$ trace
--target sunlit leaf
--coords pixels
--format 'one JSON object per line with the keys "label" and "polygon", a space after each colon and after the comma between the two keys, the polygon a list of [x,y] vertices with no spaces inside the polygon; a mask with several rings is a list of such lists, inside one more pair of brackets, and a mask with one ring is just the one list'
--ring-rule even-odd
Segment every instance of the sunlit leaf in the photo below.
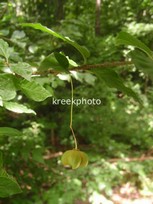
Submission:
{"label": "sunlit leaf", "polygon": [[12,64],[11,66],[11,70],[15,73],[19,75],[28,80],[30,80],[32,75],[32,71],[33,73],[31,66],[29,64],[21,62],[20,62],[16,64]]}
{"label": "sunlit leaf", "polygon": [[90,54],[86,47],[80,45],[74,41],[69,38],[70,37],[65,37],[50,29],[45,26],[42,25],[38,23],[23,23],[20,25],[24,26],[31,27],[35,29],[37,29],[50,34],[66,42],[74,47],[80,52],[83,57],[85,62],[86,62],[86,57],[87,59],[90,55]]}
{"label": "sunlit leaf", "polygon": [[71,59],[67,56],[68,61],[70,66],[72,67],[76,67],[79,66],[75,61]]}
{"label": "sunlit leaf", "polygon": [[19,84],[19,86],[22,92],[28,97],[35,101],[43,101],[47,98],[52,96],[52,95],[49,91],[39,84],[34,81],[28,82],[30,81],[24,80],[22,80]]}
{"label": "sunlit leaf", "polygon": [[142,42],[128,33],[124,32],[120,32],[117,37],[116,40],[116,41],[118,44],[129,45],[136,47],[140,49],[146,53],[149,57],[153,59],[153,54],[152,50],[149,49],[151,48],[149,48]]}
{"label": "sunlit leaf", "polygon": [[35,111],[33,111],[33,110],[28,108],[27,106],[14,102],[4,102],[4,107],[9,110],[17,113],[31,113],[36,115]]}
{"label": "sunlit leaf", "polygon": [[0,96],[2,99],[3,100],[10,100],[14,98],[15,98],[16,94],[16,90],[12,77],[12,75],[8,74],[0,74]]}
{"label": "sunlit leaf", "polygon": [[10,53],[8,43],[1,39],[0,40],[0,55],[4,57],[5,57],[5,58],[8,62],[8,59],[10,55]]}

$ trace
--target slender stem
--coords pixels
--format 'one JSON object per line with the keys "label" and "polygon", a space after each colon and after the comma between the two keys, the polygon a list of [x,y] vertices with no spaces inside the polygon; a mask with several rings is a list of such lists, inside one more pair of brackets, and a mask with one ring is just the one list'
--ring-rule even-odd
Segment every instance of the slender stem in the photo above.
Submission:
{"label": "slender stem", "polygon": [[118,62],[105,62],[101,64],[87,64],[76,67],[70,70],[86,70],[93,69],[93,71],[95,67],[95,69],[98,68],[109,68],[113,67],[112,68],[116,67],[130,65],[134,63],[131,61],[118,61],[120,62],[116,61]]}
{"label": "slender stem", "polygon": [[[91,70],[91,71],[98,68],[101,69],[106,69],[113,68],[117,67],[130,65],[135,64],[131,61],[119,61],[115,62],[106,62],[99,64],[86,64],[79,66],[75,67],[71,67],[70,70],[71,71],[82,71]],[[47,74],[49,74],[50,73],[56,75],[60,73],[61,72],[56,72],[58,71],[48,69]],[[32,74],[34,74],[43,75],[41,76],[46,75],[46,73],[47,72],[36,72]]]}
{"label": "slender stem", "polygon": [[71,101],[70,116],[70,127],[74,140],[75,145],[75,149],[77,149],[77,141],[74,133],[73,126],[73,97],[74,93],[73,88],[73,84],[72,77],[70,76],[71,90]]}

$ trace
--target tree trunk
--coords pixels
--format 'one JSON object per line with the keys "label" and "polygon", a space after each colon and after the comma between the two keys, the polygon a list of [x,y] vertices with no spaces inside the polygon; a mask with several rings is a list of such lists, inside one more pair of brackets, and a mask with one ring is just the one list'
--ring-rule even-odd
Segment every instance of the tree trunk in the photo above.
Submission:
{"label": "tree trunk", "polygon": [[96,6],[95,21],[95,35],[100,35],[101,33],[101,27],[100,18],[101,4],[101,0],[96,0]]}
{"label": "tree trunk", "polygon": [[57,0],[56,3],[56,10],[55,15],[56,17],[56,21],[59,21],[64,18],[64,6],[65,0]]}

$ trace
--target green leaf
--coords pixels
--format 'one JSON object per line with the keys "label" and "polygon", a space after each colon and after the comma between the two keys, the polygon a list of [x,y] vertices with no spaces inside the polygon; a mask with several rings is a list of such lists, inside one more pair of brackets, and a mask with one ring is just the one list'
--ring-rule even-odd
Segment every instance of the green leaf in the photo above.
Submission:
{"label": "green leaf", "polygon": [[136,51],[131,51],[129,54],[129,55],[132,59],[133,62],[137,69],[139,69],[145,73],[146,74],[153,79],[153,60],[149,58],[146,54],[138,50],[134,50]]}
{"label": "green leaf", "polygon": [[140,103],[141,103],[141,101],[137,94],[131,89],[125,86],[122,79],[116,72],[111,69],[101,69],[95,68],[93,72],[96,74],[99,79],[104,81],[108,87],[115,88],[127,95],[133,98]]}
{"label": "green leaf", "polygon": [[32,75],[32,71],[33,73],[31,66],[29,64],[21,62],[17,63],[19,64],[12,64],[11,66],[11,70],[15,73],[19,75],[28,80],[30,80]]}
{"label": "green leaf", "polygon": [[21,134],[23,133],[18,130],[14,128],[6,127],[0,127],[0,136],[18,136],[23,135]]}
{"label": "green leaf", "polygon": [[70,66],[72,67],[70,68],[79,66],[75,61],[71,59],[67,56],[68,61]]}
{"label": "green leaf", "polygon": [[8,197],[12,195],[17,194],[22,192],[20,187],[16,180],[11,176],[6,173],[5,170],[1,170],[0,175],[0,197],[5,198],[3,197]]}
{"label": "green leaf", "polygon": [[31,113],[36,115],[36,112],[31,109],[30,110],[27,106],[14,102],[4,102],[4,107],[9,110],[17,113]]}
{"label": "green leaf", "polygon": [[[51,69],[61,72],[67,72],[67,70],[68,70],[66,66],[61,65],[62,61],[65,61],[64,63],[66,64],[66,61],[64,59],[61,60],[60,58],[60,64],[59,61],[59,54],[58,56],[58,61],[57,58],[57,54],[56,57],[53,53],[49,55],[41,62],[40,66],[40,70],[46,70]],[[62,56],[65,58],[67,57]]]}
{"label": "green leaf", "polygon": [[69,64],[69,62],[67,58],[65,58],[67,57],[62,54],[57,52],[54,52],[54,55],[59,64],[66,70],[68,70]]}
{"label": "green leaf", "polygon": [[0,40],[0,55],[4,57],[5,57],[5,58],[8,63],[9,55],[10,57],[10,52],[9,48],[8,43],[1,39]]}
{"label": "green leaf", "polygon": [[138,48],[145,52],[149,57],[153,59],[153,54],[152,50],[149,49],[151,48],[149,48],[142,42],[128,33],[124,32],[120,32],[117,37],[116,40],[117,44],[130,45]]}
{"label": "green leaf", "polygon": [[37,29],[50,34],[57,38],[58,38],[66,42],[74,47],[80,52],[84,59],[84,62],[86,62],[86,57],[87,59],[90,55],[89,51],[84,46],[80,46],[80,45],[69,38],[67,37],[65,37],[46,27],[47,26],[44,26],[38,23],[23,23],[20,25],[28,27],[33,27],[31,28]]}
{"label": "green leaf", "polygon": [[52,96],[52,94],[42,86],[34,81],[28,82],[30,81],[24,80],[20,81],[20,82],[19,86],[21,90],[25,95],[33,100],[38,102],[43,101],[47,98]]}
{"label": "green leaf", "polygon": [[14,83],[12,77],[12,75],[8,74],[0,74],[0,95],[3,101],[4,100],[10,100],[14,98],[15,98],[16,94],[16,91]]}

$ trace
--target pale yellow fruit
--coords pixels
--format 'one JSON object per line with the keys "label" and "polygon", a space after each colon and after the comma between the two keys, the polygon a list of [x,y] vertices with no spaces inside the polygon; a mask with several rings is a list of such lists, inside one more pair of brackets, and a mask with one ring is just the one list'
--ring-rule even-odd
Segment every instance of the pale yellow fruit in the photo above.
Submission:
{"label": "pale yellow fruit", "polygon": [[87,154],[81,151],[80,150],[81,160],[80,167],[86,167],[88,164],[88,158]]}
{"label": "pale yellow fruit", "polygon": [[69,150],[65,152],[62,156],[61,161],[64,166],[70,165],[69,164],[69,160],[68,162],[69,155],[70,155],[72,150]]}
{"label": "pale yellow fruit", "polygon": [[74,150],[67,150],[62,156],[61,161],[64,166],[69,166],[73,169],[76,169],[80,167],[84,167],[87,166],[88,162],[88,158],[87,154],[77,149],[72,149]]}
{"label": "pale yellow fruit", "polygon": [[72,150],[73,151],[70,158],[69,159],[70,163],[72,167],[72,169],[75,169],[79,167],[81,162],[80,151],[78,150],[74,150],[76,149]]}

